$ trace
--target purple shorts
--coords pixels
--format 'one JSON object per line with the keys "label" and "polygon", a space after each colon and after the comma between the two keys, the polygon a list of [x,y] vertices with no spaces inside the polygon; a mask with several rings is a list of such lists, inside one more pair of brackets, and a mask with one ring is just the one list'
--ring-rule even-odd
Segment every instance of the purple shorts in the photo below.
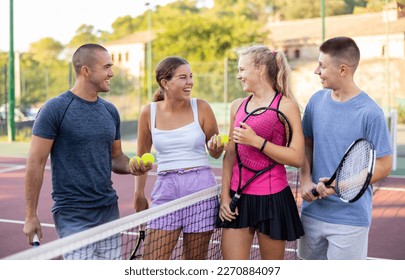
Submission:
{"label": "purple shorts", "polygon": [[[180,198],[216,185],[217,184],[214,173],[210,167],[199,167],[194,169],[183,170],[167,171],[159,172],[158,177],[151,194],[152,207],[154,207]],[[214,229],[218,205],[218,197],[213,197],[173,212],[149,222],[147,228],[151,229],[170,230],[182,229],[183,233],[194,233],[210,231]]]}

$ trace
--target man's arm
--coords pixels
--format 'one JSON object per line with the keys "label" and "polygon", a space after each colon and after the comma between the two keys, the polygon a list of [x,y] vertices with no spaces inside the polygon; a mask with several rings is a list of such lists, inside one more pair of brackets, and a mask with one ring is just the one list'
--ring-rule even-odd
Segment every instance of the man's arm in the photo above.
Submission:
{"label": "man's arm", "polygon": [[316,199],[318,199],[317,198],[313,196],[311,190],[315,188],[316,188],[316,184],[312,182],[312,171],[313,147],[313,140],[309,138],[305,137],[305,153],[304,162],[301,168],[300,169],[300,174],[301,192],[302,198],[307,201],[310,202]]}
{"label": "man's arm", "polygon": [[113,142],[112,149],[112,170],[114,173],[121,174],[131,174],[131,172],[129,164],[129,158],[123,153],[121,144],[121,140],[116,140]]}
{"label": "man's arm", "polygon": [[25,217],[25,223],[23,231],[27,237],[29,243],[31,244],[35,233],[36,233],[41,241],[42,237],[42,232],[40,223],[37,212],[39,196],[43,181],[44,171],[47,160],[53,144],[53,140],[43,138],[33,135],[31,141],[30,149],[26,164],[25,185],[25,196],[26,200]]}
{"label": "man's arm", "polygon": [[376,159],[375,167],[374,171],[370,184],[372,184],[387,177],[390,173],[392,168],[392,155],[389,155]]}
{"label": "man's arm", "polygon": [[[138,124],[137,139],[137,154],[140,155],[147,153],[151,151],[152,143],[151,127],[150,122],[151,121],[150,116],[151,105],[149,104],[142,108],[141,112],[139,116]],[[147,178],[147,174],[139,176],[135,176],[134,196],[133,200],[134,208],[138,213],[150,207],[147,199],[145,195],[145,189]]]}
{"label": "man's arm", "polygon": [[122,140],[116,140],[113,142],[112,149],[112,170],[114,173],[121,174],[128,174],[137,175],[135,176],[143,175],[152,168],[152,164],[146,165],[148,166],[140,165],[135,163],[132,165],[129,164],[129,157],[124,154],[122,150],[121,141]]}

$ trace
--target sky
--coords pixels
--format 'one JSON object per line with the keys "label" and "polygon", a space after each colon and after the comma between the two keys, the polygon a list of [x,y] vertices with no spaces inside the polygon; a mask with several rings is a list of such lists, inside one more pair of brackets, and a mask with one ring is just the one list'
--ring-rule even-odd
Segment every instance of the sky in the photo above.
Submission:
{"label": "sky", "polygon": [[[147,9],[146,2],[150,2],[152,8],[157,5],[163,6],[175,0],[152,0],[148,1],[142,0],[38,0],[13,0],[14,20],[14,50],[22,52],[28,50],[30,44],[46,37],[50,37],[64,44],[68,43],[76,33],[76,31],[82,24],[93,25],[96,30],[101,30],[112,31],[111,25],[118,17],[122,17],[128,15],[135,17],[141,14]],[[10,0],[0,0],[0,51],[9,51],[10,43]]]}

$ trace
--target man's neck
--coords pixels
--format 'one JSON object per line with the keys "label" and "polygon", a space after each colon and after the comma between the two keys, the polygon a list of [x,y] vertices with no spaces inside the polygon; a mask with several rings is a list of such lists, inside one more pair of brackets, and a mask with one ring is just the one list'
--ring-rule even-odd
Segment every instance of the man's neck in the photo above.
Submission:
{"label": "man's neck", "polygon": [[72,93],[83,99],[87,101],[93,102],[97,100],[98,96],[98,92],[95,91],[91,89],[84,87],[79,84],[75,84],[70,90]]}

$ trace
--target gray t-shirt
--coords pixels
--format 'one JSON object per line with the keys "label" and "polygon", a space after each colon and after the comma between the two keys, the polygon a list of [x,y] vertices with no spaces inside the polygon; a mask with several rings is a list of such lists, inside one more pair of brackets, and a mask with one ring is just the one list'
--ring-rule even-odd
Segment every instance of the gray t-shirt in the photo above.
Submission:
{"label": "gray t-shirt", "polygon": [[[312,181],[317,184],[320,177],[331,177],[347,149],[353,141],[359,138],[364,138],[374,143],[377,158],[383,157],[392,154],[388,128],[382,109],[364,92],[345,102],[336,102],[331,97],[331,90],[323,89],[314,94],[306,107],[302,122],[304,135],[313,140]],[[344,203],[335,195],[328,196],[327,198],[309,203],[304,201],[302,207],[302,214],[329,223],[359,226],[369,226],[371,222],[372,206],[372,187],[369,187],[361,198],[354,203]]]}
{"label": "gray t-shirt", "polygon": [[33,130],[33,135],[54,140],[51,155],[52,180],[53,188],[52,197],[54,201],[53,212],[62,207],[91,208],[110,205],[116,202],[118,198],[115,190],[112,186],[111,176],[112,168],[112,145],[114,141],[120,139],[120,120],[118,111],[112,104],[99,97],[97,101],[93,102],[86,101],[68,91],[48,101],[41,109],[34,123]]}

